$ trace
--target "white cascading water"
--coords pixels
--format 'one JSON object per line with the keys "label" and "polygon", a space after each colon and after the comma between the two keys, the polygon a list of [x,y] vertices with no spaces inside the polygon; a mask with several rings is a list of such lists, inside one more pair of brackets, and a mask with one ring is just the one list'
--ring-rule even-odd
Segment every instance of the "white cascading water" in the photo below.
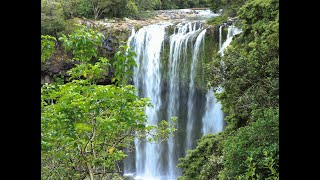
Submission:
{"label": "white cascading water", "polygon": [[194,114],[194,105],[195,99],[194,101],[195,85],[195,72],[196,66],[198,63],[198,57],[200,46],[204,39],[206,31],[206,29],[204,29],[198,36],[195,43],[194,48],[191,65],[190,78],[189,89],[188,104],[187,102],[188,107],[187,116],[187,131],[186,146],[186,150],[192,149],[193,147],[193,140],[192,136],[193,132],[193,126],[195,118],[191,116]]}
{"label": "white cascading water", "polygon": [[[178,117],[178,121],[176,124],[177,131],[167,141],[160,144],[156,144],[135,140],[136,151],[129,160],[125,161],[125,173],[134,176],[134,179],[145,180],[176,180],[181,173],[180,169],[175,166],[178,164],[178,159],[185,156],[187,150],[194,148],[196,140],[203,135],[211,133],[216,133],[223,130],[223,114],[220,103],[217,102],[211,89],[206,94],[197,89],[198,85],[203,86],[196,79],[203,79],[201,74],[202,64],[205,56],[203,52],[205,44],[204,39],[205,39],[206,29],[202,28],[200,21],[194,22],[181,22],[174,26],[174,31],[172,35],[168,36],[168,30],[172,23],[162,23],[146,26],[140,29],[136,32],[132,28],[132,33],[128,40],[127,44],[132,46],[137,55],[135,59],[138,66],[134,70],[133,82],[136,88],[140,97],[146,97],[150,98],[154,108],[148,107],[145,112],[148,117],[148,124],[155,125],[162,119],[167,119],[171,123],[170,119],[173,115]],[[219,30],[219,44],[220,50],[226,47],[226,42],[221,45],[222,27]],[[228,38],[233,35],[237,34],[238,30],[228,30]],[[164,50],[165,46],[168,51]]]}
{"label": "white cascading water", "polygon": [[[169,71],[168,76],[169,80],[168,103],[167,117],[168,119],[173,116],[178,116],[179,98],[179,67],[181,64],[181,58],[184,57],[184,65],[186,64],[187,56],[188,43],[197,35],[198,35],[201,29],[200,26],[197,30],[196,23],[186,22],[188,23],[179,23],[175,28],[175,33],[170,36],[170,42],[169,65]],[[168,176],[173,178],[178,176],[180,173],[175,166],[176,166],[178,158],[176,154],[176,151],[174,147],[175,141],[171,135],[168,140]]]}
{"label": "white cascading water", "polygon": [[[202,131],[203,135],[212,134],[217,133],[223,130],[224,124],[224,114],[221,109],[222,107],[221,103],[217,101],[215,97],[214,98],[213,90],[211,89],[207,91],[206,95],[206,99],[205,112],[202,119]],[[220,25],[219,30],[219,53],[225,43],[222,46],[222,32],[224,25]],[[229,36],[229,30],[228,32],[228,38]]]}
{"label": "white cascading water", "polygon": [[[150,98],[153,105],[153,107],[147,107],[145,112],[148,117],[148,124],[153,125],[157,125],[159,121],[157,114],[158,109],[161,105],[160,90],[160,82],[161,78],[160,67],[160,55],[162,46],[165,36],[165,28],[171,24],[169,23],[164,23],[162,24],[157,24],[146,26],[138,30],[132,39],[134,50],[137,54],[136,58],[137,68],[134,68],[134,82],[135,86],[139,91],[138,93],[140,97],[146,97]],[[136,146],[136,173],[135,171],[136,177],[143,177],[143,179],[156,179],[155,177],[162,175],[157,170],[157,162],[159,162],[161,157],[160,150],[160,144],[150,143],[140,143],[136,138],[135,142]]]}
{"label": "white cascading water", "polygon": [[206,98],[205,113],[202,119],[202,131],[203,135],[212,134],[217,133],[223,130],[224,124],[224,115],[221,109],[222,107],[221,103],[219,101],[218,103],[216,99],[214,96],[212,89],[210,89],[206,94]]}
{"label": "white cascading water", "polygon": [[231,43],[233,36],[234,36],[241,33],[242,31],[241,29],[236,27],[232,25],[228,27],[228,32],[226,41],[224,42],[219,50],[220,55],[222,56],[224,55],[224,51],[227,46]]}
{"label": "white cascading water", "polygon": [[[223,122],[224,116],[223,112],[221,110],[222,106],[220,102],[217,102],[216,98],[214,97],[213,90],[211,89],[207,92],[206,96],[206,100],[205,113],[202,119],[202,125],[203,123],[202,129],[202,133],[205,135],[210,134],[208,133],[213,134],[222,131],[224,126]],[[242,32],[242,30],[232,25],[228,27],[228,32],[226,41],[221,45],[222,39],[222,30],[223,26],[222,24],[219,28],[219,52],[222,57],[224,54],[223,52],[227,46],[231,43],[232,39],[233,36],[238,34]]]}
{"label": "white cascading water", "polygon": [[222,25],[220,25],[219,30],[219,51],[221,49],[222,45],[222,30],[224,26]]}

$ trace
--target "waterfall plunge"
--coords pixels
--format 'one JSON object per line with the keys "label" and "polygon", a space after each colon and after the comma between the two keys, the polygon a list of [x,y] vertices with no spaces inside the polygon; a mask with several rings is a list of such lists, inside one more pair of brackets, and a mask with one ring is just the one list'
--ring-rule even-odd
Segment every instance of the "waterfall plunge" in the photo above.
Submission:
{"label": "waterfall plunge", "polygon": [[[165,28],[171,23],[166,23],[164,24],[156,24],[144,27],[139,30],[132,38],[133,48],[137,55],[136,60],[138,67],[134,69],[134,82],[135,86],[139,91],[138,95],[141,97],[146,97],[150,98],[152,103],[154,107],[147,107],[145,112],[148,117],[148,124],[152,125],[156,125],[159,121],[157,114],[158,109],[161,105],[160,90],[160,82],[161,78],[160,67],[160,54],[165,35]],[[160,144],[156,144],[143,142],[140,143],[136,138],[135,142],[136,148],[136,176],[142,176],[146,179],[153,179],[148,177],[153,177],[162,176],[158,170],[158,163],[156,163],[160,161]]]}
{"label": "waterfall plunge", "polygon": [[195,82],[195,70],[198,60],[198,56],[201,43],[204,39],[206,31],[206,29],[199,34],[197,38],[194,46],[194,50],[192,58],[191,68],[190,77],[189,89],[188,104],[187,126],[187,131],[186,146],[186,150],[192,149],[193,147],[193,142],[192,138],[193,128],[195,118],[192,116],[194,113],[194,104]]}
{"label": "waterfall plunge", "polygon": [[[222,106],[220,102],[215,102],[217,101],[215,97],[214,98],[213,90],[211,89],[207,92],[206,96],[206,100],[205,113],[202,120],[203,125],[202,127],[202,131],[204,135],[211,133],[216,133],[222,131],[224,126],[223,122],[224,116],[223,112],[221,110]],[[221,25],[219,28],[219,52],[221,56],[224,56],[224,51],[229,44],[231,43],[233,36],[234,36],[241,33],[242,31],[241,29],[237,28],[234,26],[229,26],[228,28],[228,32],[226,41],[221,45],[222,41],[222,29],[225,25]]]}
{"label": "waterfall plunge", "polygon": [[[149,97],[154,107],[146,109],[149,124],[157,124],[162,118],[168,120],[173,116],[178,116],[177,128],[179,132],[175,132],[175,136],[160,144],[152,144],[135,140],[136,149],[135,156],[135,163],[126,163],[125,168],[125,173],[130,173],[135,174],[135,179],[152,180],[175,180],[181,173],[177,167],[178,159],[185,156],[187,150],[194,148],[196,140],[200,138],[202,134],[211,133],[222,130],[223,118],[220,117],[222,113],[218,104],[215,104],[213,93],[201,94],[196,88],[196,69],[200,67],[204,55],[201,50],[205,43],[204,41],[206,30],[201,27],[201,23],[197,22],[184,22],[175,25],[174,32],[170,37],[167,43],[169,47],[168,58],[168,64],[164,65],[161,61],[164,54],[164,42],[166,38],[166,28],[174,24],[169,23],[155,24],[143,27],[136,32],[133,30],[128,42],[133,48],[137,55],[135,59],[138,66],[134,70],[134,74],[133,81],[140,97]],[[167,66],[166,74],[162,74],[162,70],[163,66]],[[181,80],[182,77],[186,79]]]}
{"label": "waterfall plunge", "polygon": [[227,46],[231,43],[233,36],[234,36],[241,33],[242,31],[242,30],[232,25],[228,27],[227,39],[226,40],[222,45],[220,48],[219,52],[221,56],[224,56],[224,51]]}

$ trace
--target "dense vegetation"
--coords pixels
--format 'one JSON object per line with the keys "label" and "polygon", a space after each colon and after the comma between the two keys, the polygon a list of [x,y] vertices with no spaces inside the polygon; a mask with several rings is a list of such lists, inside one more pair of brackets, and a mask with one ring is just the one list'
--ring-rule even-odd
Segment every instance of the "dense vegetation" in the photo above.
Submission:
{"label": "dense vegetation", "polygon": [[[125,148],[128,150],[132,144],[135,136],[143,140],[148,136],[147,140],[156,142],[167,138],[168,134],[175,130],[173,125],[168,125],[166,121],[162,121],[158,126],[147,125],[147,117],[144,111],[147,106],[151,106],[150,100],[146,98],[141,98],[137,97],[135,88],[131,85],[127,85],[127,80],[126,76],[130,75],[130,66],[135,64],[133,58],[136,54],[127,47],[122,45],[115,57],[112,65],[110,64],[108,59],[99,56],[98,48],[101,44],[100,40],[104,35],[91,29],[80,26],[74,33],[60,37],[67,52],[73,53],[72,60],[78,62],[75,67],[71,69],[67,72],[70,76],[71,81],[66,83],[57,80],[52,84],[46,84],[41,87],[41,145],[42,179],[81,179],[88,177],[91,179],[115,178],[120,171],[118,163],[126,157]],[[46,61],[54,52],[55,37],[48,36],[42,36],[41,44],[42,46],[42,61]],[[108,85],[97,85],[99,79],[104,78],[109,66],[115,66],[116,73],[114,79],[114,84]],[[89,61],[96,61],[93,63]]]}
{"label": "dense vegetation", "polygon": [[66,33],[70,32],[70,26],[73,26],[73,18],[78,17],[90,19],[119,18],[127,17],[137,19],[141,19],[150,17],[153,15],[152,11],[155,10],[189,8],[209,7],[210,0],[41,0],[41,34],[46,35],[52,35],[58,37],[58,33]]}
{"label": "dense vegetation", "polygon": [[[185,158],[180,159],[179,168],[181,166],[183,175],[178,179],[279,179],[279,173],[279,91],[279,0],[248,0],[237,12],[237,16],[241,21],[242,34],[234,39],[231,45],[227,49],[223,58],[218,55],[213,57],[213,61],[209,64],[207,70],[210,75],[208,80],[214,88],[222,87],[224,91],[215,93],[216,98],[223,104],[223,110],[227,115],[225,119],[228,125],[224,132],[219,134],[206,136],[199,140],[198,145],[195,149],[190,151]],[[231,4],[230,7],[238,7],[237,0],[235,5]]]}
{"label": "dense vegetation", "polygon": [[[148,12],[158,9],[209,7],[216,12],[223,8],[221,16],[210,21],[215,24],[226,21],[228,17],[236,17],[240,20],[240,24],[243,32],[235,38],[222,57],[217,53],[212,58],[212,62],[207,64],[208,84],[215,88],[222,87],[224,91],[214,94],[222,104],[226,117],[227,127],[223,132],[213,135],[208,135],[199,140],[197,148],[189,151],[186,157],[180,159],[178,166],[182,169],[182,175],[178,178],[184,180],[195,179],[279,179],[279,80],[279,0],[160,0],[41,0],[41,60],[44,64],[58,49],[68,55],[66,61],[76,62],[74,67],[67,72],[70,77],[69,83],[57,78],[52,84],[45,84],[41,89],[41,113],[42,175],[43,179],[80,179],[84,177],[95,178],[114,178],[119,170],[118,163],[126,157],[125,149],[129,149],[132,144],[134,137],[145,138],[148,133],[152,135],[150,141],[157,141],[165,138],[174,128],[164,121],[157,127],[147,125],[144,109],[151,105],[148,99],[137,97],[133,86],[126,85],[131,73],[129,68],[135,65],[132,58],[136,55],[127,46],[120,46],[119,51],[110,59],[105,58],[101,50],[101,39],[105,38],[102,34],[84,27],[74,27],[73,22],[73,17],[83,17],[93,19],[111,18],[118,17],[143,18],[148,16]],[[110,68],[114,69],[113,84],[107,85],[98,85],[98,81],[109,72]]]}

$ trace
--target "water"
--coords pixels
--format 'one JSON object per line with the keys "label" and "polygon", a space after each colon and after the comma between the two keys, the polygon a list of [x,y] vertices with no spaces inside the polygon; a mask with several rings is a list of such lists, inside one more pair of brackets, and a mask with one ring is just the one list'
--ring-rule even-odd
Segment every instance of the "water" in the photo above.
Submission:
{"label": "water", "polygon": [[222,25],[220,25],[219,28],[219,51],[221,49],[222,45],[222,30],[224,26]]}
{"label": "water", "polygon": [[[170,42],[169,65],[169,71],[168,75],[169,79],[168,98],[167,119],[173,116],[179,116],[179,112],[178,114],[180,103],[179,105],[180,92],[179,77],[181,72],[179,72],[179,66],[183,63],[185,66],[187,63],[188,49],[188,43],[192,42],[196,35],[198,35],[202,28],[199,25],[197,29],[197,23],[186,22],[188,23],[179,23],[175,28],[175,33],[170,36]],[[171,136],[168,140],[168,168],[167,172],[169,177],[177,177],[180,173],[175,166],[176,166],[178,159],[175,146],[175,139]],[[187,68],[186,66],[183,68]]]}
{"label": "water", "polygon": [[241,33],[242,31],[241,29],[236,27],[232,25],[228,27],[228,32],[226,41],[223,43],[219,51],[220,55],[223,56],[224,56],[224,51],[227,46],[229,46],[232,40],[233,36],[234,36]]}
{"label": "water", "polygon": [[[184,157],[189,149],[193,149],[196,145],[196,140],[200,139],[202,135],[210,133],[215,133],[223,130],[223,113],[221,110],[221,104],[217,103],[212,90],[208,91],[204,89],[205,85],[202,84],[203,74],[199,73],[203,68],[206,29],[202,28],[202,21],[187,21],[174,25],[171,23],[163,23],[146,26],[140,29],[136,32],[133,30],[128,42],[133,48],[137,55],[135,59],[138,66],[134,70],[133,82],[138,91],[139,97],[149,97],[154,107],[145,109],[148,117],[148,124],[154,125],[165,119],[171,123],[170,118],[177,115],[178,119],[176,125],[177,131],[172,134],[167,141],[159,144],[155,144],[149,143],[135,139],[135,145],[136,149],[135,154],[129,154],[130,158],[125,159],[125,174],[141,180],[176,180],[181,173],[180,169],[176,167],[179,158]],[[174,26],[173,32],[169,35],[169,27]]]}
{"label": "water", "polygon": [[[222,131],[224,127],[223,118],[224,120],[224,114],[221,110],[222,106],[220,102],[217,102],[216,98],[214,96],[212,89],[211,89],[207,92],[206,96],[206,100],[205,113],[202,119],[202,124],[203,124],[202,128],[202,132],[204,135],[217,133],[218,132]],[[228,27],[228,32],[226,41],[221,45],[222,39],[222,29],[225,25],[221,25],[219,28],[219,52],[221,56],[224,56],[224,53],[223,53],[227,46],[231,43],[233,36],[234,36],[242,32],[242,30],[232,25]],[[220,92],[222,91],[221,87],[220,89],[219,88]]]}
{"label": "water", "polygon": [[[149,97],[154,107],[147,107],[145,112],[148,117],[148,124],[153,125],[157,125],[159,121],[157,114],[158,109],[161,105],[160,90],[160,81],[161,77],[160,68],[160,54],[165,36],[165,28],[171,24],[169,23],[165,23],[161,24],[156,24],[144,27],[138,30],[132,39],[133,46],[135,51],[137,55],[136,60],[138,67],[134,69],[134,85],[139,91],[138,95],[141,97]],[[139,142],[136,138],[135,142],[136,148],[136,174],[148,177],[149,176],[160,176],[161,171],[158,170],[158,166],[157,162],[161,161],[160,152],[159,154],[161,144]]]}
{"label": "water", "polygon": [[192,58],[190,75],[189,92],[188,101],[187,106],[188,104],[187,119],[187,131],[186,146],[186,150],[192,149],[194,143],[192,139],[195,117],[193,117],[195,108],[194,109],[194,104],[195,82],[195,67],[198,63],[198,57],[200,46],[205,37],[206,29],[199,34],[197,38],[194,46],[194,50]]}
{"label": "water", "polygon": [[218,132],[222,131],[224,127],[224,123],[223,118],[224,120],[224,114],[221,110],[222,106],[220,102],[217,102],[216,98],[214,96],[212,89],[211,89],[207,92],[206,96],[206,100],[205,113],[202,119],[202,125],[203,123],[202,130],[202,131],[204,135],[217,133]]}

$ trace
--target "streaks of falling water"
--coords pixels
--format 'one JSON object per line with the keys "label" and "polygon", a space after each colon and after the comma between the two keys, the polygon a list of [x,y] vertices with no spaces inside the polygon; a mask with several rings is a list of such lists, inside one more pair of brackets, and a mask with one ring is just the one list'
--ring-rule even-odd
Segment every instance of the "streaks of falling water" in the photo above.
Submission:
{"label": "streaks of falling water", "polygon": [[222,30],[224,26],[225,25],[220,25],[219,30],[219,49],[221,49],[222,45]]}
{"label": "streaks of falling water", "polygon": [[220,55],[223,56],[224,56],[224,51],[227,46],[231,43],[233,36],[234,36],[241,33],[242,31],[242,30],[232,25],[228,27],[228,32],[226,41],[224,42],[219,50]]}
{"label": "streaks of falling water", "polygon": [[202,31],[198,36],[195,43],[194,48],[191,65],[190,78],[189,89],[188,104],[187,102],[188,107],[187,116],[187,131],[186,146],[186,150],[192,149],[193,147],[193,140],[192,136],[193,132],[193,128],[195,119],[192,115],[194,114],[194,106],[195,98],[194,100],[195,86],[195,71],[198,60],[198,57],[200,46],[204,39],[206,31],[206,29]]}
{"label": "streaks of falling water", "polygon": [[[173,116],[177,116],[179,108],[179,72],[179,66],[183,57],[187,60],[187,47],[190,37],[191,39],[195,36],[198,35],[201,30],[201,27],[196,28],[196,22],[192,25],[191,21],[186,23],[181,23],[177,25],[175,34],[171,35],[170,40],[169,66],[169,88],[168,92],[169,92],[168,104],[167,119]],[[175,166],[176,166],[178,158],[176,154],[174,146],[175,142],[171,135],[168,140],[168,177],[175,177],[180,174]],[[184,62],[183,64],[185,65],[188,63]]]}
{"label": "streaks of falling water", "polygon": [[[146,26],[140,29],[135,35],[132,39],[134,46],[134,50],[137,55],[135,59],[138,66],[134,70],[134,82],[135,86],[138,90],[140,97],[146,97],[150,98],[153,107],[147,107],[145,112],[148,117],[148,124],[152,125],[156,125],[159,121],[156,113],[161,105],[160,90],[160,82],[161,78],[160,67],[160,56],[161,50],[165,35],[165,28],[172,23],[164,23],[162,24],[157,24]],[[160,176],[160,172],[158,170],[158,163],[156,163],[160,161],[160,144],[146,143],[140,143],[136,138],[135,142],[136,146],[136,172],[137,176],[147,177],[148,176],[153,177]]]}
{"label": "streaks of falling water", "polygon": [[[186,124],[185,130],[178,127],[183,125],[177,124],[178,131],[180,131],[180,138],[169,137],[166,146],[162,144],[153,144],[141,142],[135,140],[136,149],[135,160],[135,178],[153,180],[158,179],[162,180],[175,179],[182,173],[176,167],[182,152],[193,147],[193,142],[197,137],[192,137],[194,132],[200,130],[201,126],[201,122],[196,122],[200,124],[199,128],[194,126],[196,120],[206,116],[211,116],[213,113],[201,113],[213,108],[203,109],[205,101],[199,101],[198,98],[203,96],[198,94],[195,89],[196,67],[200,62],[200,46],[204,44],[204,39],[206,30],[202,28],[200,23],[183,22],[177,25],[174,30],[174,34],[170,35],[167,80],[167,86],[160,87],[164,78],[160,71],[162,52],[164,45],[165,30],[171,23],[156,24],[143,27],[136,32],[132,31],[131,40],[130,44],[137,55],[136,60],[137,66],[134,70],[134,84],[138,91],[139,97],[149,97],[154,107],[146,109],[149,124],[157,124],[160,120],[158,115],[160,107],[164,106],[167,110],[163,117],[169,119],[173,116],[178,116],[182,113],[186,114],[184,119],[180,123]],[[181,85],[180,79],[183,76],[189,79],[187,85]],[[195,101],[202,103],[201,107],[194,105]],[[212,107],[212,101],[207,100],[208,107]],[[161,96],[161,90],[165,91],[166,96]],[[207,99],[214,95],[207,94]],[[180,142],[184,146],[177,146]],[[184,145],[180,140],[186,141]],[[162,98],[167,96],[167,100]],[[169,148],[164,151],[163,148]],[[183,68],[183,72],[179,71]]]}
{"label": "streaks of falling water", "polygon": [[[213,91],[211,88],[208,92],[207,90],[206,99],[206,103],[204,117],[203,115],[202,122],[203,126],[202,127],[202,131],[203,135],[206,135],[210,133],[213,134],[222,131],[224,126],[223,122],[224,116],[223,112],[221,110],[222,106],[220,102],[217,102],[216,98],[214,96]],[[232,37],[242,32],[242,30],[232,25],[228,27],[228,32],[226,41],[221,45],[222,39],[222,30],[223,26],[222,24],[219,28],[219,52],[221,56],[225,56],[223,52],[226,48],[231,42],[232,41]],[[223,61],[221,63],[223,66]],[[220,90],[221,92],[221,87]]]}
{"label": "streaks of falling water", "polygon": [[211,89],[207,92],[206,96],[206,100],[205,111],[202,121],[203,126],[202,127],[202,131],[203,135],[212,134],[222,131],[224,126],[223,122],[224,115],[221,109],[222,106],[220,102],[217,102],[215,96],[214,98],[213,90]]}

